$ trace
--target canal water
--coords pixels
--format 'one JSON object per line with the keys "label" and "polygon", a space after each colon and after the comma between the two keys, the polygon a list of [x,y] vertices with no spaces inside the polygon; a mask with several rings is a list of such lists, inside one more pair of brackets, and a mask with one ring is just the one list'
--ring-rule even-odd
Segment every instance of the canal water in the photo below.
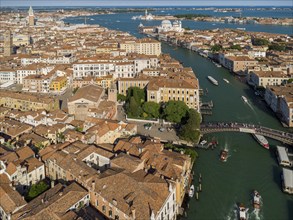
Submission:
{"label": "canal water", "polygon": [[[222,219],[230,220],[237,219],[236,204],[240,202],[244,204],[249,210],[249,219],[284,220],[293,219],[293,197],[285,194],[281,190],[281,179],[280,181],[281,169],[277,163],[275,153],[275,146],[281,144],[276,141],[269,139],[271,149],[267,150],[261,147],[249,134],[223,132],[225,133],[210,134],[203,137],[207,140],[217,139],[219,146],[213,150],[198,150],[199,156],[194,167],[194,186],[198,187],[198,182],[199,172],[202,176],[202,192],[200,192],[198,202],[194,197],[190,200],[187,215],[184,219],[205,219],[209,220]],[[227,71],[226,69],[217,67],[210,61],[189,50],[170,46],[168,44],[162,43],[162,52],[171,54],[171,56],[180,61],[187,67],[192,67],[199,80],[201,88],[208,89],[208,93],[202,97],[203,102],[212,100],[214,104],[213,115],[204,117],[204,122],[229,121],[251,123],[292,132],[292,130],[284,128],[282,126],[270,109],[259,99],[249,87]],[[138,37],[142,37],[137,31],[137,26],[140,22],[131,20],[131,14],[117,14],[115,15],[109,15],[93,16],[94,20],[90,20],[91,23],[96,23],[112,29],[119,29],[130,33]],[[262,205],[260,213],[254,213],[251,201],[252,197],[251,194],[254,189],[258,190],[262,197]],[[229,157],[226,163],[219,161],[220,150],[224,148],[229,148]],[[215,86],[206,79],[209,74],[219,82],[219,86]],[[80,18],[75,19],[71,18],[64,21],[75,23],[81,23]],[[248,98],[248,104],[244,103],[241,99],[242,94]],[[229,79],[230,83],[223,82],[223,78]],[[128,17],[127,23],[125,18]]]}

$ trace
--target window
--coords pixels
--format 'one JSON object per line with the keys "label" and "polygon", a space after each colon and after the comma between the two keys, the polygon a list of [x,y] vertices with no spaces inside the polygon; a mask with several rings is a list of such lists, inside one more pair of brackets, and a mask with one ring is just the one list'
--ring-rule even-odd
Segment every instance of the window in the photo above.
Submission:
{"label": "window", "polygon": [[112,210],[109,210],[109,217],[112,217]]}
{"label": "window", "polygon": [[106,208],[104,204],[102,207],[102,211],[105,212],[106,212]]}
{"label": "window", "polygon": [[98,208],[99,203],[98,205],[98,200],[96,200],[96,205]]}

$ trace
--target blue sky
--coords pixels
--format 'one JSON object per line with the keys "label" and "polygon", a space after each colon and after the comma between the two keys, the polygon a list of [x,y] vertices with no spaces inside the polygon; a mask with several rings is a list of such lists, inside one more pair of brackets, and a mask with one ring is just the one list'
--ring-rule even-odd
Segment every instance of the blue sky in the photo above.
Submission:
{"label": "blue sky", "polygon": [[293,0],[232,0],[149,0],[145,1],[139,0],[113,0],[115,1],[109,0],[0,0],[0,7],[9,6],[69,6],[289,6],[293,7]]}

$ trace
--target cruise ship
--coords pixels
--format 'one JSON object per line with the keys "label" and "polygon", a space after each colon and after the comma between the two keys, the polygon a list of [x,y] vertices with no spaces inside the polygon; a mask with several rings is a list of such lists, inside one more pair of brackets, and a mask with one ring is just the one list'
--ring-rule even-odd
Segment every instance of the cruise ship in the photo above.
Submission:
{"label": "cruise ship", "polygon": [[218,85],[218,81],[213,78],[214,77],[209,76],[207,77],[214,85]]}
{"label": "cruise ship", "polygon": [[269,144],[267,140],[264,136],[255,134],[253,134],[254,138],[256,139],[258,143],[262,145],[264,148],[269,149]]}

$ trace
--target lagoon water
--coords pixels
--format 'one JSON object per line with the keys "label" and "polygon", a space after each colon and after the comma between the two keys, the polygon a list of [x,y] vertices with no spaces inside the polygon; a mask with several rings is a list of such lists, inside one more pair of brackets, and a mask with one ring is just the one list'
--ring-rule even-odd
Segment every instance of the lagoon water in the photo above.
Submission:
{"label": "lagoon water", "polygon": [[[281,189],[281,169],[276,162],[275,147],[279,142],[269,139],[271,149],[267,150],[261,147],[249,134],[225,132],[203,136],[208,140],[217,139],[220,145],[214,150],[198,150],[199,156],[194,168],[194,186],[198,187],[198,174],[202,175],[202,191],[199,195],[199,202],[194,197],[190,201],[186,219],[210,220],[221,219],[238,219],[235,209],[238,202],[243,203],[249,210],[249,219],[284,220],[293,219],[293,197],[283,193]],[[163,53],[169,53],[173,57],[183,62],[184,67],[192,67],[199,80],[201,88],[209,90],[208,94],[202,97],[203,102],[213,100],[214,106],[213,115],[204,117],[204,122],[229,121],[252,123],[287,131],[293,131],[283,127],[272,112],[254,93],[248,86],[240,81],[223,68],[218,68],[210,61],[189,50],[175,47],[162,43]],[[138,37],[142,37],[136,29],[140,22],[130,18],[141,13],[120,14],[90,16],[93,20],[88,19],[88,24],[98,24],[110,28],[128,32]],[[240,25],[250,31],[259,31],[292,34],[292,27],[260,25]],[[231,24],[219,24],[213,25],[207,22],[183,21],[183,26],[188,26],[195,29],[202,29],[232,27]],[[260,213],[254,213],[251,201],[251,194],[254,189],[258,190],[262,197],[262,205]],[[219,151],[225,147],[229,148],[229,157],[227,163],[219,162]],[[64,21],[71,23],[82,23],[85,18],[69,18]],[[215,86],[207,80],[207,74],[219,81],[219,86]],[[146,25],[158,25],[160,21],[142,22]],[[247,105],[240,99],[243,94],[249,100]],[[223,82],[223,78],[229,79],[230,83]],[[265,11],[260,13],[269,13]]]}

